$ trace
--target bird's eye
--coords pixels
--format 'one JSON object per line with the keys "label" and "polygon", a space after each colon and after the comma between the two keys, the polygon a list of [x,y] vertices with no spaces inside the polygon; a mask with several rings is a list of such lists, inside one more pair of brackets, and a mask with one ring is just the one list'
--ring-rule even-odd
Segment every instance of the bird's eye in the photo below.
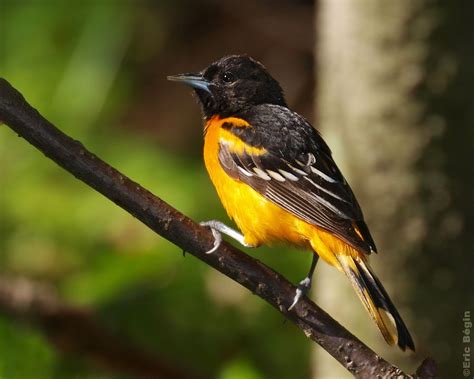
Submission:
{"label": "bird's eye", "polygon": [[234,75],[230,72],[225,72],[222,76],[222,80],[227,83],[230,83],[234,81],[235,80]]}

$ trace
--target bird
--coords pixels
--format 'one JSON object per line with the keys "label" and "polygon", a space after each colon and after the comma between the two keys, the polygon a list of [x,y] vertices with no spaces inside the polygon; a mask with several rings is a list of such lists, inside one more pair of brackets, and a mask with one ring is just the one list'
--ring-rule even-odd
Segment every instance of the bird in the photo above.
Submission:
{"label": "bird", "polygon": [[369,255],[377,251],[360,206],[351,188],[333,159],[331,151],[319,132],[303,117],[288,107],[280,84],[270,74],[262,63],[246,55],[228,55],[212,63],[202,71],[168,76],[168,80],[179,82],[191,87],[200,105],[204,121],[204,163],[223,206],[239,231],[218,220],[203,221],[201,225],[209,227],[214,237],[214,246],[207,253],[214,253],[220,245],[223,233],[247,247],[285,243],[311,251],[313,257],[308,275],[299,282],[293,301],[287,309],[291,312],[311,287],[313,274],[319,258],[346,275],[358,296],[388,344],[397,345],[402,350],[415,350],[413,339],[385,289],[369,264]]}

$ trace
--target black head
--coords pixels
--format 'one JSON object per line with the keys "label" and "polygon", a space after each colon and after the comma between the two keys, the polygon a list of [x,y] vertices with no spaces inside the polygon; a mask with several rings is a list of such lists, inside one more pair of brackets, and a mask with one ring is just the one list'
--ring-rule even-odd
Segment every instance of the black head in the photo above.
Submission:
{"label": "black head", "polygon": [[225,57],[213,63],[198,74],[182,74],[168,77],[168,80],[179,81],[193,87],[200,101],[204,115],[208,118],[214,115],[227,116],[237,113],[255,105],[264,104],[274,104],[286,106],[282,90],[277,81],[273,79],[262,64],[247,56],[235,55]]}

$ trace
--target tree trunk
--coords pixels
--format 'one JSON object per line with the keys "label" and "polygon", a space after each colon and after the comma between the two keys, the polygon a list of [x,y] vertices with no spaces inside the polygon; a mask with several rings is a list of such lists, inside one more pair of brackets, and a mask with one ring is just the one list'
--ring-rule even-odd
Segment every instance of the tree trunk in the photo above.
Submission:
{"label": "tree trunk", "polygon": [[[365,315],[354,294],[339,273],[320,268],[316,275],[315,298],[318,303],[350,330],[392,362],[408,372],[412,372],[416,361],[427,355],[433,356],[439,365],[442,377],[461,377],[464,344],[462,338],[464,312],[470,310],[472,316],[474,300],[472,290],[474,197],[472,192],[473,174],[474,98],[470,91],[474,84],[474,50],[472,22],[474,3],[458,3],[438,1],[381,1],[321,0],[316,21],[317,43],[317,126],[332,149],[335,159],[351,184],[360,202],[380,253],[371,257],[372,264],[412,333],[417,347],[417,355],[401,354],[394,348],[387,348],[369,317]],[[314,378],[350,377],[320,349],[314,348]]]}

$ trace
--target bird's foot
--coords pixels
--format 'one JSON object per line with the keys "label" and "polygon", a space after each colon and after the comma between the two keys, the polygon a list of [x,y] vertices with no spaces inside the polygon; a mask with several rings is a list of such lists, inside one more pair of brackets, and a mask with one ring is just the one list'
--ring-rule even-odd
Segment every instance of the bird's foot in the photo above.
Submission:
{"label": "bird's foot", "polygon": [[307,277],[301,281],[297,287],[295,296],[291,305],[288,309],[288,311],[291,311],[296,305],[304,294],[305,296],[309,291],[311,287],[311,277]]}
{"label": "bird's foot", "polygon": [[219,247],[222,241],[222,237],[221,232],[217,229],[215,220],[210,220],[212,221],[208,221],[200,222],[200,225],[209,227],[212,233],[214,238],[214,242],[213,247],[209,250],[204,253],[207,254],[211,254],[215,252]]}
{"label": "bird's foot", "polygon": [[246,247],[257,247],[252,245],[245,242],[245,237],[240,233],[236,230],[230,227],[219,221],[215,220],[200,222],[200,226],[206,226],[210,228],[212,232],[215,239],[213,248],[206,252],[206,254],[210,254],[216,251],[219,247],[222,241],[222,234],[227,235],[238,242],[242,245]]}

